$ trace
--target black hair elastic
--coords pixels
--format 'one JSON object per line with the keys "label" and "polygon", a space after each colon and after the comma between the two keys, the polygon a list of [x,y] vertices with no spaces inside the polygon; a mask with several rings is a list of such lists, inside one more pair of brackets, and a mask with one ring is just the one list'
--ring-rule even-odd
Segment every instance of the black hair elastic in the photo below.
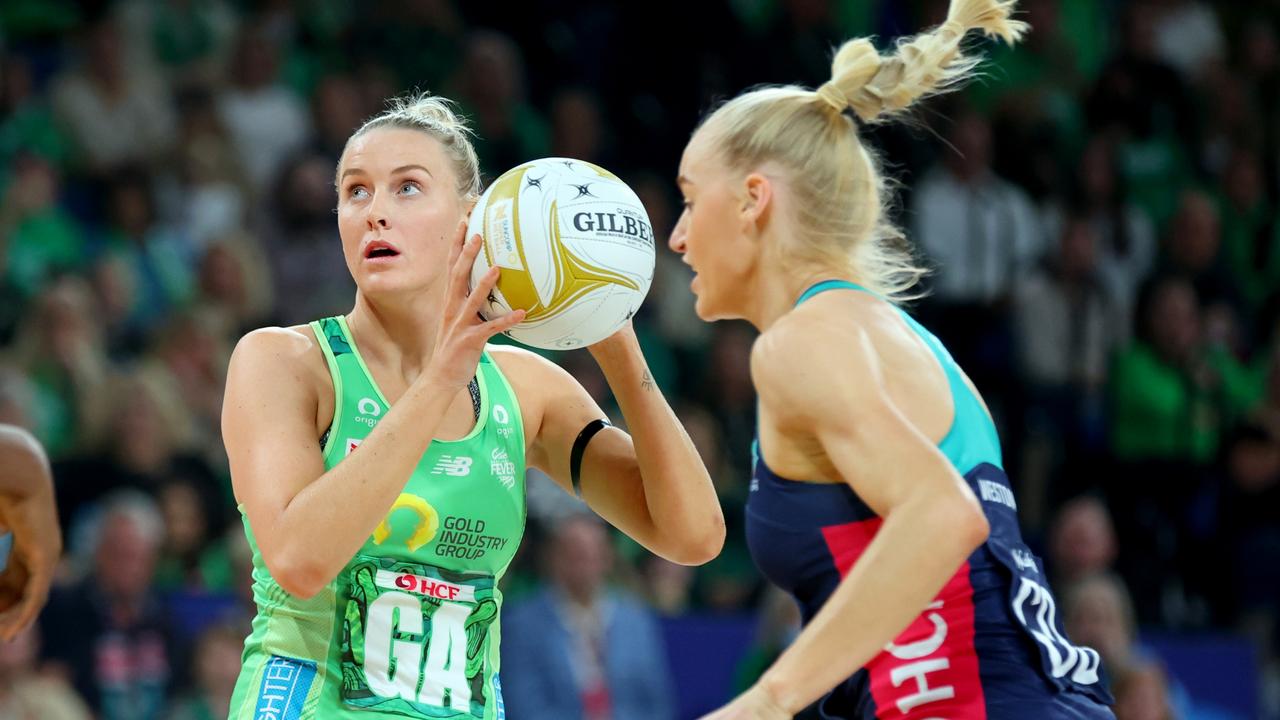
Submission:
{"label": "black hair elastic", "polygon": [[572,447],[570,461],[571,480],[574,493],[576,497],[581,498],[580,476],[581,464],[586,447],[590,440],[601,430],[612,425],[605,419],[595,419],[588,423],[579,433]]}

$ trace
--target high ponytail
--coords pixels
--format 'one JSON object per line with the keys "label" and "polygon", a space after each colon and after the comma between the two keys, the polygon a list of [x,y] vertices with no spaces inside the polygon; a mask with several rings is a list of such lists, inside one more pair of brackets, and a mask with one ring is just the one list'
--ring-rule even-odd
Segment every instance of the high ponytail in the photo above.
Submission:
{"label": "high ponytail", "polygon": [[1010,18],[1015,0],[953,0],[946,21],[933,30],[899,42],[894,55],[882,57],[869,41],[862,39],[848,41],[839,49],[832,63],[832,79],[816,91],[817,97],[840,110],[849,107],[865,122],[876,122],[906,109],[917,100],[949,90],[968,76],[980,60],[964,55],[961,46],[963,39],[971,30],[980,30],[988,37],[1001,39],[1010,44],[1017,42],[1029,27],[1024,23]]}
{"label": "high ponytail", "polygon": [[946,21],[933,30],[899,42],[893,55],[881,55],[868,39],[851,40],[838,49],[832,64],[833,78],[813,91],[796,86],[768,87],[741,94],[715,111],[697,132],[712,139],[727,167],[746,172],[770,162],[785,168],[797,230],[772,248],[775,263],[845,270],[866,287],[895,302],[911,299],[914,286],[927,271],[916,263],[902,232],[885,217],[891,193],[874,154],[861,142],[851,114],[867,124],[889,120],[923,98],[953,89],[972,72],[980,60],[963,53],[963,40],[974,29],[1013,44],[1029,29],[1025,23],[1011,19],[1015,0],[953,0]]}

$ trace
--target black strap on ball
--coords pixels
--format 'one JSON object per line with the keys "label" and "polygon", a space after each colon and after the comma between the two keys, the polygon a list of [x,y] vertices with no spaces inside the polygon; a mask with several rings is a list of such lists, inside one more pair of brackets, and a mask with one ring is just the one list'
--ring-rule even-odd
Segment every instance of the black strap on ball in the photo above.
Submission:
{"label": "black strap on ball", "polygon": [[586,447],[591,439],[601,430],[607,427],[612,427],[611,423],[603,419],[595,419],[588,423],[579,433],[572,447],[570,461],[571,480],[575,496],[581,498],[580,476],[581,464]]}

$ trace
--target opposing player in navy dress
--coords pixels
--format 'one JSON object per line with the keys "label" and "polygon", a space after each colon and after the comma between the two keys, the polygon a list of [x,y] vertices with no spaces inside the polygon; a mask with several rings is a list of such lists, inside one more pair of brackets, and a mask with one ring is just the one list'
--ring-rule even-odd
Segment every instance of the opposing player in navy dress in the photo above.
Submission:
{"label": "opposing player in navy dress", "polygon": [[882,56],[868,40],[853,40],[838,49],[832,79],[814,92],[798,87],[772,87],[745,92],[714,111],[695,132],[683,155],[678,180],[686,205],[669,243],[697,273],[691,285],[701,319],[745,318],[762,332],[751,353],[751,371],[759,396],[758,441],[746,517],[748,545],[761,570],[798,600],[805,628],[753,687],[708,720],[788,718],[818,700],[819,715],[829,719],[1087,719],[1112,717],[1098,653],[1067,640],[1042,564],[1023,543],[996,430],[978,391],[936,338],[898,307],[922,275],[900,234],[885,217],[886,181],[873,154],[860,138],[863,124],[889,120],[917,100],[962,81],[977,62],[961,53],[961,41],[974,29],[1012,43],[1028,28],[1010,17],[1012,0],[954,0],[944,25],[900,43],[892,56]]}

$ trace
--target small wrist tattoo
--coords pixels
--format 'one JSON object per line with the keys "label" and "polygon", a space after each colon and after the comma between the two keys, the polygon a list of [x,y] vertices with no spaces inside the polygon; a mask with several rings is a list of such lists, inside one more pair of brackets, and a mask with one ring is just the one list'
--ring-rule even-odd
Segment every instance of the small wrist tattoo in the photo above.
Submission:
{"label": "small wrist tattoo", "polygon": [[652,391],[655,387],[655,383],[651,374],[648,370],[646,370],[641,381],[642,388],[647,391]]}

